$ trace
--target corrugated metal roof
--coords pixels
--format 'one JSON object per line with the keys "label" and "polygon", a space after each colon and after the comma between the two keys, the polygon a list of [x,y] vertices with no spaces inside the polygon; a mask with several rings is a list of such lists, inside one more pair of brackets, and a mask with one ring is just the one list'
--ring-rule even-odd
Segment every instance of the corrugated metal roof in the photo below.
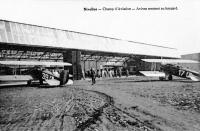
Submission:
{"label": "corrugated metal roof", "polygon": [[86,50],[106,52],[120,53],[124,54],[147,55],[153,56],[172,57],[179,57],[179,56],[176,49],[167,47],[153,45],[139,42],[129,41],[112,38],[107,37],[76,32],[45,27],[20,23],[2,20],[0,20],[0,42],[7,43],[20,44],[34,46],[40,46],[60,48],[73,49]]}

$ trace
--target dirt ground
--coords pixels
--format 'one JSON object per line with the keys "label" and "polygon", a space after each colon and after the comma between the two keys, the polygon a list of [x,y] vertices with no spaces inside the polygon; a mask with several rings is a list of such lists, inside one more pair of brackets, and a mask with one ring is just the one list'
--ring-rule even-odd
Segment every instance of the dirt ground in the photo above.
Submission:
{"label": "dirt ground", "polygon": [[91,81],[85,80],[77,81],[72,85],[65,87],[43,87],[33,86],[31,87],[23,86],[4,88],[0,88],[0,129],[3,131],[12,130],[27,131],[32,130],[73,131],[200,131],[200,82],[193,82],[189,80],[180,79],[176,79],[173,81],[159,81],[155,78],[136,76],[135,77],[107,79],[101,80],[98,79],[95,85],[91,85]]}

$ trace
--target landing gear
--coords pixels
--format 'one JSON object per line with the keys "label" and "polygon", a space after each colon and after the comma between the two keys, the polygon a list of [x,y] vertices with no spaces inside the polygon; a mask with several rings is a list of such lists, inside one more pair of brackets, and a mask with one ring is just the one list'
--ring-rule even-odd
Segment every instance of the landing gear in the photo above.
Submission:
{"label": "landing gear", "polygon": [[173,78],[171,74],[166,74],[165,79],[171,81]]}
{"label": "landing gear", "polygon": [[173,78],[171,74],[166,74],[165,77],[159,77],[159,80],[163,81],[164,80],[169,80],[169,81],[173,80]]}
{"label": "landing gear", "polygon": [[32,80],[28,80],[27,83],[28,86],[31,86],[32,82]]}
{"label": "landing gear", "polygon": [[170,81],[173,79],[172,75],[169,75],[168,77],[168,81],[169,79]]}
{"label": "landing gear", "polygon": [[163,77],[159,77],[159,81],[160,80],[162,81],[166,79]]}

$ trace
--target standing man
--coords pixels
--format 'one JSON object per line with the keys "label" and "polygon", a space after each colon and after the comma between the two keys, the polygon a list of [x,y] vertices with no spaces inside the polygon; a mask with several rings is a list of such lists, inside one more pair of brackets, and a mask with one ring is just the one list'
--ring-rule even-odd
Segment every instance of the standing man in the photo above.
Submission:
{"label": "standing man", "polygon": [[95,77],[95,72],[93,68],[91,68],[90,72],[92,80],[92,85],[96,83],[95,79],[96,75]]}
{"label": "standing man", "polygon": [[129,71],[127,67],[126,69],[126,77],[130,76],[129,75]]}
{"label": "standing man", "polygon": [[123,76],[122,75],[122,72],[121,67],[117,68],[119,69],[119,77]]}
{"label": "standing man", "polygon": [[85,81],[85,72],[83,68],[82,69],[82,76]]}
{"label": "standing man", "polygon": [[101,73],[100,77],[103,77],[103,67],[104,66],[100,65],[100,75]]}

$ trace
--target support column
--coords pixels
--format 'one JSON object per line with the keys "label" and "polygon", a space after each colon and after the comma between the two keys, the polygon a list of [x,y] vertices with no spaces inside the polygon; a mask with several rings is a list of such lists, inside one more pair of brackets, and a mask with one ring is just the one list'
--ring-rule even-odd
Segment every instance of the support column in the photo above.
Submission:
{"label": "support column", "polygon": [[69,67],[64,67],[65,70],[69,70],[69,73],[72,74],[73,74],[74,81],[75,80],[80,80],[81,78],[81,72],[82,74],[81,69],[81,52],[79,51],[75,51],[69,50],[64,53],[63,54],[63,61],[66,62],[70,63],[73,65]]}

